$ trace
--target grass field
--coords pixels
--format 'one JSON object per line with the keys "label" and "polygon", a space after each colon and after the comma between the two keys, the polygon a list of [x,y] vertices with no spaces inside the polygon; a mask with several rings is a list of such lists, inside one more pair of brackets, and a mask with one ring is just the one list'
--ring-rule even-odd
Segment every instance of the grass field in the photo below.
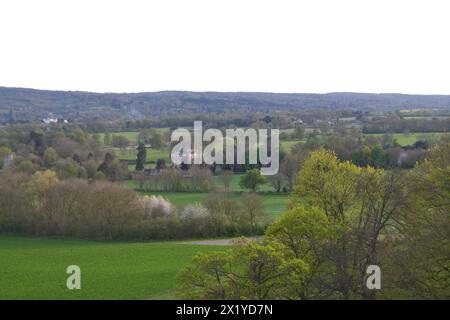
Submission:
{"label": "grass field", "polygon": [[[225,251],[226,247],[214,246],[178,244],[174,242],[133,242],[103,242],[41,238],[33,238],[5,235],[0,235],[0,299],[147,299],[158,298],[163,299],[172,297],[178,271],[190,263],[190,257],[198,252]],[[66,269],[70,265],[78,265],[81,270],[81,290],[67,290],[66,285],[67,276]]]}
{"label": "grass field", "polygon": [[[433,138],[437,138],[441,135],[449,134],[447,133],[414,133],[406,134],[400,133],[396,133],[392,135],[394,136],[394,137],[401,146],[411,145],[415,143],[416,141],[420,140]],[[380,134],[376,133],[377,134],[365,134],[365,136],[371,135],[372,136],[381,137],[385,134],[381,133]]]}
{"label": "grass field", "polygon": [[[139,132],[135,131],[122,131],[120,132],[111,132],[111,135],[114,135],[126,137],[130,142],[132,145],[136,145],[137,143],[137,138],[139,134]],[[168,133],[170,130],[170,128],[166,127],[162,127],[164,128],[154,128],[154,130],[158,131],[164,134]],[[101,141],[102,143],[104,138],[104,133],[99,133]]]}
{"label": "grass field", "polygon": [[288,140],[290,141],[283,140],[285,141],[280,141],[280,149],[287,153],[291,152],[292,147],[298,143],[302,141],[298,140]]}
{"label": "grass field", "polygon": [[[165,160],[167,164],[168,163],[170,162],[170,152],[167,150],[160,150],[149,148],[147,150],[147,156],[146,160],[148,161],[152,161],[156,162],[160,158]],[[119,148],[112,148],[119,160],[131,160],[135,161],[137,156],[137,152],[136,147],[130,147],[121,151]]]}

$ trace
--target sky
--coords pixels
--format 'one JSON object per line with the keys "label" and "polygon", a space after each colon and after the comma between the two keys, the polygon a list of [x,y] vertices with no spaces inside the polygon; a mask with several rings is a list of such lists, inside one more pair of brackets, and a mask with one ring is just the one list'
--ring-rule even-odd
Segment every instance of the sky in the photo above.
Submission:
{"label": "sky", "polygon": [[450,0],[372,0],[311,0],[307,1],[267,0],[122,0],[0,0],[0,86],[61,90],[78,90],[100,92],[132,92],[174,90],[207,91],[314,92],[391,92],[425,94],[450,94]]}

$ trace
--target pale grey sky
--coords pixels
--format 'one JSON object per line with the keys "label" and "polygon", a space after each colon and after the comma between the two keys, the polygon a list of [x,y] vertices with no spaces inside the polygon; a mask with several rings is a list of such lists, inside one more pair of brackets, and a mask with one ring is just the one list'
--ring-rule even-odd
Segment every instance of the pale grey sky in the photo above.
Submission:
{"label": "pale grey sky", "polygon": [[322,92],[339,91],[374,92],[429,93],[450,94],[450,43],[448,39],[450,28],[450,2],[435,0],[343,0],[275,1],[255,0],[159,0],[153,1],[117,0],[0,0],[0,85],[49,89],[126,92],[170,90],[220,91]]}

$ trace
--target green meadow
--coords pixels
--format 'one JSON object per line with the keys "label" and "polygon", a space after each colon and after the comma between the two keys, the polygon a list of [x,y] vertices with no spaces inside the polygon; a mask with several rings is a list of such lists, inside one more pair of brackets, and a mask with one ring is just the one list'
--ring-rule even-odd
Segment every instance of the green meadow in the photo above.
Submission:
{"label": "green meadow", "polygon": [[[184,267],[189,265],[191,257],[198,252],[208,252],[226,250],[225,246],[215,246],[180,244],[176,242],[109,242],[26,237],[7,235],[0,235],[0,299],[163,299],[173,299],[177,273]],[[81,270],[81,290],[69,290],[66,286],[67,277],[66,270],[69,265],[78,265]]]}
{"label": "green meadow", "polygon": [[[401,133],[394,133],[393,135],[396,140],[401,146],[405,146],[414,144],[416,141],[421,140],[426,140],[435,138],[438,139],[441,135],[445,135],[449,133],[411,133],[407,134]],[[381,137],[385,134],[383,133],[379,133],[381,134],[375,133],[377,134],[365,134],[365,136],[372,136]]]}

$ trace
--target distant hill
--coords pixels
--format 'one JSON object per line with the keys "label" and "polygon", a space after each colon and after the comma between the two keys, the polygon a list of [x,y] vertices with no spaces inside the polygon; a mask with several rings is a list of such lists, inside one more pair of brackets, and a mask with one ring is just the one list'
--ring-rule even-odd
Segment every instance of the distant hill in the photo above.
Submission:
{"label": "distant hill", "polygon": [[274,110],[301,109],[342,109],[375,110],[380,111],[417,108],[450,108],[450,95],[414,95],[392,94],[350,93],[336,93],[318,94],[288,93],[226,92],[194,92],[172,91],[133,93],[97,93],[74,91],[56,91],[0,87],[0,122],[5,122],[11,109],[18,120],[38,120],[49,115],[75,120],[118,119],[137,119],[151,116],[190,113],[208,113],[246,111],[254,111],[269,112]]}

